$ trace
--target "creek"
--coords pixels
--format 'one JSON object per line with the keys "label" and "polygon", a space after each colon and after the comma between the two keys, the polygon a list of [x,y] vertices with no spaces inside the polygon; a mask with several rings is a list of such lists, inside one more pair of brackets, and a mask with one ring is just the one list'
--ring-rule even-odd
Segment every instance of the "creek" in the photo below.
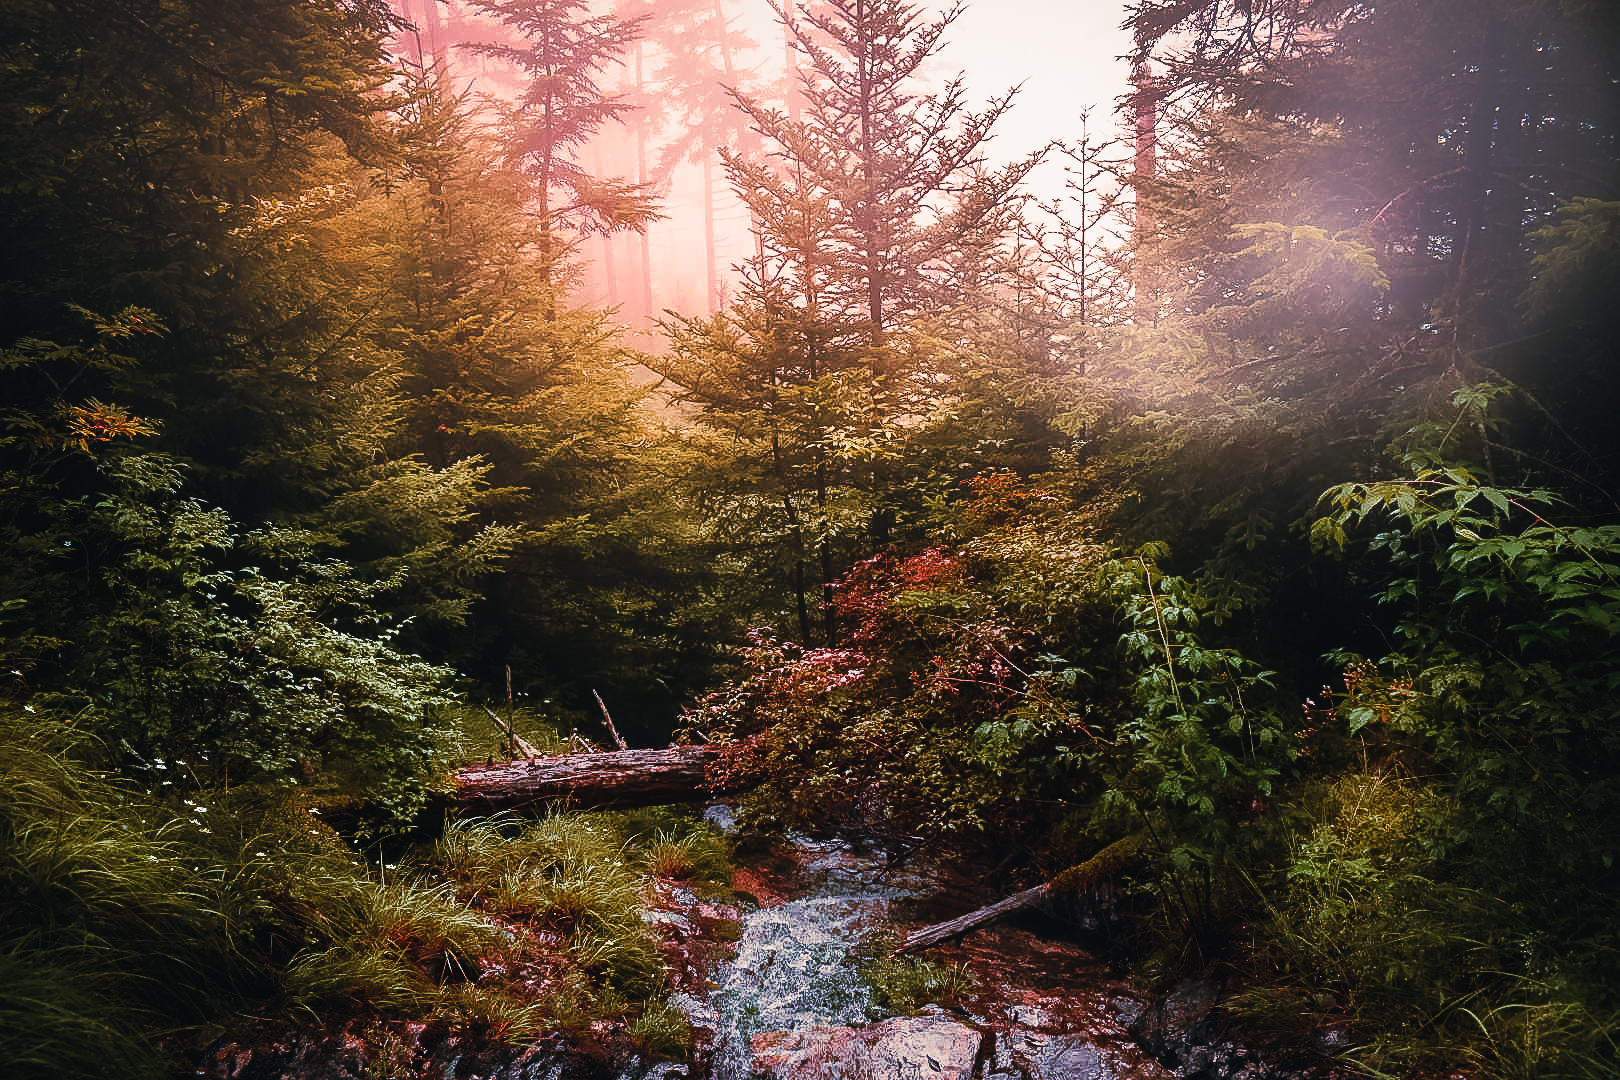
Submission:
{"label": "creek", "polygon": [[[925,865],[887,866],[879,855],[849,843],[801,838],[739,861],[728,901],[664,882],[646,917],[669,963],[676,988],[670,1003],[687,1015],[695,1036],[695,1059],[683,1063],[642,1057],[622,1035],[589,1045],[578,1039],[549,1039],[521,1047],[492,1040],[474,1030],[413,1022],[376,1037],[362,1026],[325,1031],[273,1025],[229,1031],[193,1058],[192,1075],[222,1080],[678,1080],[1316,1080],[1336,1075],[1328,1047],[1295,1047],[1291,1061],[1225,1040],[1217,1026],[1219,987],[1191,979],[1158,994],[1143,994],[1090,949],[1082,924],[1029,914],[987,925],[927,951],[935,971],[952,973],[943,1006],[875,995],[869,972],[906,933],[997,899],[983,894],[983,885]],[[728,812],[714,806],[710,819],[727,825]]]}
{"label": "creek", "polygon": [[1215,1001],[1214,988],[1190,982],[1153,1001],[1139,995],[1055,922],[1031,929],[1016,922],[979,929],[935,953],[939,961],[971,975],[972,988],[948,1007],[929,1005],[902,1011],[880,1008],[863,970],[902,934],[954,899],[956,911],[977,905],[959,896],[964,886],[922,869],[887,870],[876,856],[843,843],[796,838],[792,850],[779,852],[774,870],[740,869],[737,888],[756,897],[759,906],[740,912],[740,933],[731,956],[712,965],[706,993],[681,993],[675,1001],[690,1017],[706,1051],[690,1074],[693,1080],[867,1080],[913,1077],[947,1080],[1212,1080],[1278,1078],[1300,1074],[1273,1070],[1258,1055],[1215,1039],[1209,1016]]}

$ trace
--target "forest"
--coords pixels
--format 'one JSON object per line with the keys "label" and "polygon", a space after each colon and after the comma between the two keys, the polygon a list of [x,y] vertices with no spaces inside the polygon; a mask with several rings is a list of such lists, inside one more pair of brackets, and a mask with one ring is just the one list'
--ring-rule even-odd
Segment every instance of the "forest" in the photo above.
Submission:
{"label": "forest", "polygon": [[[405,56],[412,23],[384,0],[8,0],[0,10],[0,1058],[21,1077],[164,1076],[221,1029],[421,1019],[515,1041],[615,1024],[647,1052],[680,1058],[689,1039],[636,908],[647,866],[723,877],[721,845],[682,812],[446,818],[456,768],[505,756],[518,735],[548,753],[608,745],[605,714],[633,747],[706,744],[751,829],[854,835],[893,854],[971,867],[998,891],[1118,883],[1123,961],[1147,983],[1214,971],[1235,986],[1230,1021],[1256,1039],[1300,1040],[1328,1025],[1352,1033],[1333,1053],[1347,1076],[1595,1079],[1620,1072],[1620,327],[1620,7],[1604,0],[1135,0],[1118,11],[1134,44],[1122,142],[1057,130],[1044,153],[1002,161],[990,137],[1017,96],[933,73],[958,9],[892,0],[824,0],[776,7],[794,67],[778,81],[744,78],[735,0],[466,0],[497,36],[455,43],[447,61]],[[639,133],[652,163],[701,162],[748,212],[748,252],[703,309],[654,311],[655,329],[581,298],[610,237],[633,244],[667,214],[653,170],[610,176],[590,147]],[[548,990],[527,996],[467,972],[540,963],[516,926],[551,944]],[[473,60],[509,72],[512,97],[481,97],[448,73]],[[1069,168],[1066,195],[1030,194],[1039,159]]]}

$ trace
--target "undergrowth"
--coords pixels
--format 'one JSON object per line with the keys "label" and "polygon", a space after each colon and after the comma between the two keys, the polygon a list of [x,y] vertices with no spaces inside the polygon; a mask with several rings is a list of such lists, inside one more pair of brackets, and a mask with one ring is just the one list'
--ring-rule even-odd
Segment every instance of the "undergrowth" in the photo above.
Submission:
{"label": "undergrowth", "polygon": [[293,1027],[327,1028],[369,1018],[379,1030],[406,1019],[444,1023],[515,1044],[600,1023],[621,1026],[643,1051],[681,1058],[690,1052],[690,1030],[669,1010],[663,961],[641,915],[652,876],[720,882],[727,873],[724,848],[701,824],[675,815],[558,815],[527,823],[507,818],[453,822],[436,843],[410,848],[393,863],[369,863],[320,820],[298,789],[256,785],[156,797],[104,770],[102,749],[67,723],[7,705],[0,713],[0,953],[0,1057],[18,1077],[167,1076],[175,1050],[252,1017]]}

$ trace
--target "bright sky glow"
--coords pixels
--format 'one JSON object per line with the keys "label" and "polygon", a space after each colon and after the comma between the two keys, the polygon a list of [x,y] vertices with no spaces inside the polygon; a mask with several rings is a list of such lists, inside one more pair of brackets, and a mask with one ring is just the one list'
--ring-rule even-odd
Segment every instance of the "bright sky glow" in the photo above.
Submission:
{"label": "bright sky glow", "polygon": [[[1090,109],[1088,128],[1093,144],[1118,134],[1114,111],[1117,98],[1128,89],[1128,66],[1118,58],[1129,49],[1130,36],[1119,27],[1125,16],[1125,0],[969,0],[967,8],[948,32],[948,43],[938,62],[945,73],[964,72],[967,89],[976,102],[1022,83],[1014,109],[999,123],[990,150],[995,160],[1009,160],[1059,138],[1079,144],[1081,112]],[[1036,180],[1043,196],[1062,185],[1061,169],[1049,169]]]}

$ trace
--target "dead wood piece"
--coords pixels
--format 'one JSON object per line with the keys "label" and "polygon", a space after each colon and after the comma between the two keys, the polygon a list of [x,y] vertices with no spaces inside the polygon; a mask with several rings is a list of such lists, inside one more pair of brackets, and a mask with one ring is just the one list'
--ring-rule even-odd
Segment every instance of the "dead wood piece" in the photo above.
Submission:
{"label": "dead wood piece", "polygon": [[1094,889],[1101,882],[1117,879],[1119,875],[1142,858],[1148,848],[1149,838],[1146,834],[1134,834],[1113,842],[1088,860],[1064,871],[1050,881],[954,919],[915,931],[895,950],[897,954],[917,950],[961,934],[1005,915],[1041,904],[1048,895],[1060,895]]}
{"label": "dead wood piece", "polygon": [[655,750],[637,750],[545,757],[522,761],[464,768],[455,774],[456,789],[447,799],[452,807],[475,812],[514,811],[535,813],[562,802],[575,809],[606,809],[700,801],[716,793],[705,784],[705,769],[720,751],[711,746],[686,746]]}
{"label": "dead wood piece", "polygon": [[616,745],[621,751],[629,749],[628,745],[618,731],[616,727],[606,704],[599,692],[593,689],[592,693],[603,715],[606,726]]}
{"label": "dead wood piece", "polygon": [[526,758],[535,758],[541,756],[539,751],[531,744],[516,734],[511,725],[492,710],[485,706],[484,711],[508,739],[508,745],[517,755]]}
{"label": "dead wood piece", "polygon": [[947,921],[916,930],[895,950],[896,954],[911,952],[960,935],[1003,916],[1038,905],[1048,892],[1049,885],[1042,884],[1015,894],[996,903]]}

